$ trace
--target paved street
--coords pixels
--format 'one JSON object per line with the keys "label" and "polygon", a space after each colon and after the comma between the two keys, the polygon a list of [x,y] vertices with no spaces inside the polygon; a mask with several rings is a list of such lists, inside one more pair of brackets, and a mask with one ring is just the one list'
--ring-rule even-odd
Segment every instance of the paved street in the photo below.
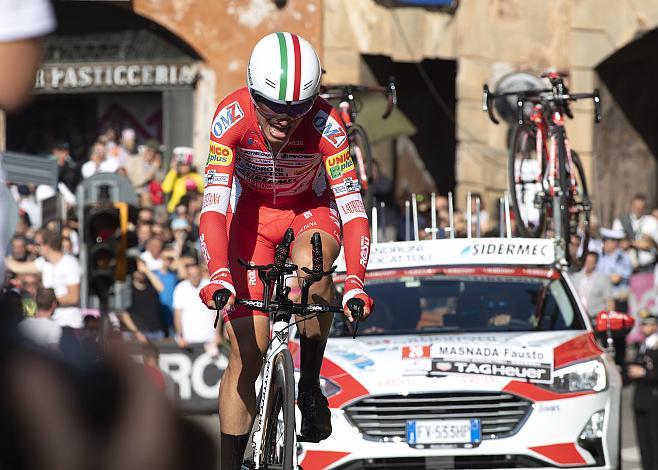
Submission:
{"label": "paved street", "polygon": [[[632,396],[632,387],[625,387],[623,395],[623,425],[622,429],[623,433],[622,442],[623,449],[622,450],[623,466],[624,470],[641,470],[640,462],[639,449],[637,446],[635,434],[635,428],[631,406]],[[192,419],[214,436],[216,442],[219,442],[219,436],[218,415],[212,415],[210,416],[201,416],[195,417]]]}
{"label": "paved street", "polygon": [[636,439],[635,430],[635,426],[631,404],[632,404],[632,387],[626,387],[624,390],[623,398],[622,451],[623,466],[624,470],[641,470],[639,450]]}

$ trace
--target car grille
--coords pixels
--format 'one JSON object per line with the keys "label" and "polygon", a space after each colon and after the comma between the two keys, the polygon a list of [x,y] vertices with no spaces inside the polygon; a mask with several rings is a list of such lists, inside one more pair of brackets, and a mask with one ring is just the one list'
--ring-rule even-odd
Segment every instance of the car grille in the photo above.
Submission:
{"label": "car grille", "polygon": [[418,470],[459,469],[497,469],[550,467],[553,466],[534,458],[521,455],[490,455],[488,456],[472,456],[438,457],[392,458],[363,459],[350,462],[340,466],[335,470],[358,470],[393,469]]}
{"label": "car grille", "polygon": [[406,440],[406,420],[479,418],[481,422],[483,439],[502,438],[512,434],[529,413],[532,406],[531,402],[508,393],[450,392],[452,393],[423,393],[403,395],[387,395],[367,397],[347,406],[344,410],[349,420],[368,438],[379,440],[391,440],[395,438]]}

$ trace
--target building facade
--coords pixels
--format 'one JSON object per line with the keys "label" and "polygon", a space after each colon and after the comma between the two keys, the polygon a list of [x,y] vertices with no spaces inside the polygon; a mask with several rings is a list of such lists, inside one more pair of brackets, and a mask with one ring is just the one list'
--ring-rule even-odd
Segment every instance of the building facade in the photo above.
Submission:
{"label": "building facade", "polygon": [[[571,91],[602,90],[604,121],[595,127],[591,101],[573,104],[574,119],[566,123],[571,142],[584,162],[596,203],[595,210],[604,222],[623,209],[633,193],[644,192],[656,204],[656,156],[658,148],[651,111],[658,98],[652,78],[658,75],[658,60],[652,52],[658,44],[658,3],[650,0],[461,0],[449,8],[408,7],[390,0],[140,0],[105,2],[54,1],[61,26],[46,42],[46,58],[35,85],[35,98],[25,111],[6,119],[6,147],[33,152],[34,134],[41,134],[42,146],[55,139],[78,140],[82,150],[91,136],[110,124],[136,128],[139,138],[156,137],[165,143],[168,151],[175,145],[193,145],[200,166],[205,157],[210,118],[220,97],[244,84],[249,51],[261,36],[277,30],[294,31],[308,39],[321,53],[326,82],[375,84],[393,73],[399,77],[400,108],[418,130],[410,139],[440,193],[456,190],[458,207],[468,191],[482,192],[490,207],[507,185],[507,125],[494,126],[481,109],[482,84],[493,84],[510,72],[525,71],[537,74],[551,67],[568,72]],[[76,129],[74,135],[55,135],[62,124]],[[406,156],[390,167],[394,174],[412,158]],[[376,148],[385,155],[397,152],[384,142]]]}

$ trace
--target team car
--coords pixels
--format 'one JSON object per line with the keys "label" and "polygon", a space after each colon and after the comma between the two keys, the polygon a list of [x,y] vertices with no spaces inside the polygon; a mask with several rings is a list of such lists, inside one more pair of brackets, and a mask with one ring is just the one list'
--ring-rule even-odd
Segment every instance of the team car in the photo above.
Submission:
{"label": "team car", "polygon": [[[614,469],[620,467],[621,376],[609,355],[602,349],[587,313],[579,299],[566,269],[556,259],[554,241],[545,239],[484,238],[372,244],[365,290],[375,299],[375,313],[360,326],[356,340],[342,318],[335,318],[321,371],[321,384],[332,411],[333,434],[324,442],[300,444],[299,462],[304,470],[323,469],[548,468],[581,468]],[[334,279],[339,290],[345,275],[340,273]]]}

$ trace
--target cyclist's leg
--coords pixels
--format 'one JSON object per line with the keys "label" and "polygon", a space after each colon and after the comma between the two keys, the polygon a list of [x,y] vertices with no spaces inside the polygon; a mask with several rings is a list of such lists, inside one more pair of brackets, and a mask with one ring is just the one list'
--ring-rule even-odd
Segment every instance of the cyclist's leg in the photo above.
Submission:
{"label": "cyclist's leg", "polygon": [[[341,230],[337,212],[331,199],[324,198],[316,200],[297,209],[297,215],[291,225],[295,233],[295,239],[291,251],[292,262],[300,267],[312,267],[311,237],[316,232],[320,233],[322,241],[324,270],[329,270],[340,253],[341,239]],[[300,324],[300,332],[309,338],[320,339],[326,338],[332,321],[331,315],[319,315]],[[333,300],[333,285],[331,276],[327,276],[320,281],[312,285],[309,294],[309,303],[331,304]],[[306,275],[300,269],[298,273],[301,287],[301,278]]]}
{"label": "cyclist's leg", "polygon": [[[327,438],[331,433],[331,415],[328,404],[319,387],[319,377],[327,338],[333,315],[322,315],[304,321],[299,325],[300,333],[300,374],[298,398],[298,405],[302,413],[301,434],[306,440],[319,441]],[[310,242],[313,233],[318,232],[322,239],[324,269],[329,270],[340,252],[340,226],[334,209],[333,214],[326,201],[323,205],[318,205],[302,212],[296,217],[292,224],[296,237],[291,253],[292,261],[300,267],[312,265],[312,252]],[[311,287],[309,294],[309,302],[327,304],[332,302],[333,292],[331,277],[326,277]],[[300,270],[298,276],[306,275]]]}
{"label": "cyclist's leg", "polygon": [[[255,382],[260,372],[263,355],[267,349],[269,334],[269,320],[266,314],[249,310],[242,306],[237,306],[233,311],[224,315],[224,319],[231,346],[231,353],[228,366],[223,375],[220,383],[219,408],[222,441],[220,445],[221,470],[235,468],[235,462],[241,462],[256,411]],[[274,226],[265,219],[272,215],[265,212],[258,206],[241,201],[236,214],[230,216],[229,241],[229,265],[238,297],[262,299],[262,285],[253,271],[248,272],[236,262],[239,258],[259,264],[267,264],[273,262],[274,244],[262,233],[262,227]]]}

